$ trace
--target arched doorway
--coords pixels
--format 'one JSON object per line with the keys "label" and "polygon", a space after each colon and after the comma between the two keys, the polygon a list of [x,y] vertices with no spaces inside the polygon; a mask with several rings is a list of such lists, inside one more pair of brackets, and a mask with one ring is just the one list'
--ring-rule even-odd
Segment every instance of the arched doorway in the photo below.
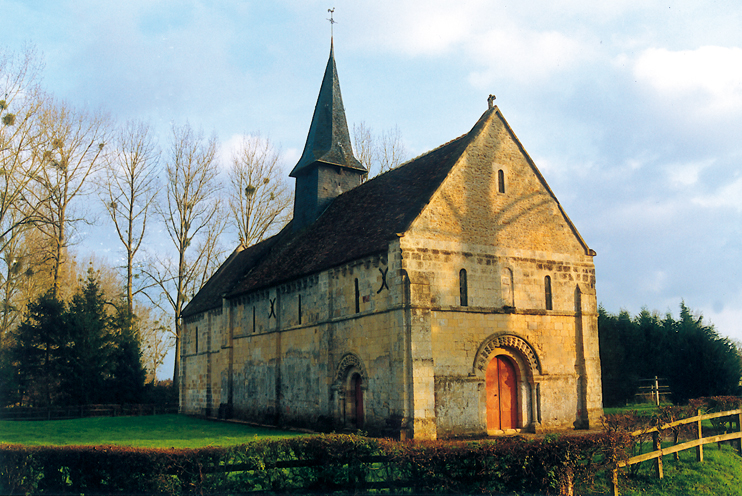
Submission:
{"label": "arched doorway", "polygon": [[518,390],[519,386],[517,366],[509,357],[502,355],[497,355],[492,358],[487,366],[485,378],[486,387],[487,431],[502,431],[518,428]]}
{"label": "arched doorway", "polygon": [[[499,332],[490,336],[481,343],[474,359],[471,375],[480,378],[480,418],[482,428],[492,436],[510,429],[522,429],[535,430],[539,428],[541,420],[540,401],[541,362],[533,347],[523,338],[512,332]],[[508,414],[508,403],[511,409]],[[504,398],[500,390],[505,393]]]}
{"label": "arched doorway", "polygon": [[364,412],[362,380],[362,376],[358,373],[353,373],[350,378],[346,394],[347,402],[346,411],[348,424],[356,428],[362,428],[364,420]]}
{"label": "arched doorway", "polygon": [[334,381],[331,387],[333,400],[333,418],[335,425],[345,428],[360,429],[366,425],[365,401],[372,397],[368,395],[369,380],[363,361],[354,353],[346,353],[341,359],[337,367]]}

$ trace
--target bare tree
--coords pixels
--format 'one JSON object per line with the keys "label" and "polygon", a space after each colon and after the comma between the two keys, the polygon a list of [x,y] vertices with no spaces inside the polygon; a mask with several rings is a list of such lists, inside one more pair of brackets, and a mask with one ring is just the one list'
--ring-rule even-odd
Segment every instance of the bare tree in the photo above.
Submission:
{"label": "bare tree", "polygon": [[172,127],[172,144],[166,164],[165,202],[157,207],[175,249],[175,257],[157,259],[148,264],[148,273],[153,282],[163,290],[162,294],[172,312],[174,323],[175,359],[173,380],[176,387],[179,381],[182,311],[189,296],[195,294],[208,277],[209,270],[217,265],[219,256],[218,238],[225,227],[220,214],[221,205],[219,200],[218,165],[216,160],[217,142],[215,138],[206,140],[187,124],[181,127]]}
{"label": "bare tree", "polygon": [[399,128],[395,127],[387,131],[383,131],[379,137],[375,136],[372,130],[364,122],[353,125],[353,144],[355,157],[369,170],[368,177],[372,177],[397,167],[407,160],[407,152]]}
{"label": "bare tree", "polygon": [[155,307],[137,305],[135,309],[137,330],[140,339],[142,354],[142,362],[147,371],[147,382],[156,382],[158,372],[163,363],[168,351],[173,347],[173,337],[171,333],[172,325],[172,317],[167,313]]}
{"label": "bare tree", "polygon": [[125,297],[129,314],[133,313],[135,291],[134,284],[135,257],[141,248],[154,202],[157,195],[157,177],[159,162],[159,154],[149,125],[142,122],[129,121],[115,133],[112,149],[107,156],[105,171],[100,189],[100,196],[125,251],[126,265]]}
{"label": "bare tree", "polygon": [[355,156],[366,168],[371,176],[371,169],[374,165],[377,159],[377,152],[371,129],[365,125],[365,121],[358,124],[353,123],[353,151]]}
{"label": "bare tree", "polygon": [[383,173],[397,167],[407,160],[407,152],[403,142],[400,129],[396,126],[393,128],[382,132],[378,150],[379,173]]}
{"label": "bare tree", "polygon": [[43,232],[49,243],[49,250],[46,256],[52,261],[53,291],[55,295],[59,293],[61,271],[66,261],[68,247],[77,224],[90,221],[74,202],[89,193],[89,181],[102,164],[101,160],[107,137],[109,122],[107,116],[76,110],[61,102],[55,102],[46,106],[41,124],[46,146],[42,154],[44,165],[38,173],[35,190],[39,206],[37,227]]}
{"label": "bare tree", "polygon": [[0,290],[2,301],[0,324],[0,344],[9,329],[14,325],[22,306],[21,294],[28,281],[29,269],[28,264],[33,261],[22,241],[23,237],[38,219],[38,209],[44,198],[29,198],[29,190],[42,168],[42,160],[36,150],[43,145],[39,122],[41,110],[47,98],[40,88],[39,76],[42,65],[32,47],[26,47],[21,53],[0,50]]}
{"label": "bare tree", "polygon": [[250,136],[244,135],[241,140],[239,148],[234,153],[229,174],[229,182],[228,195],[232,221],[237,229],[239,241],[245,247],[252,245],[281,229],[290,218],[293,201],[291,192],[285,180],[280,165],[280,154],[272,145],[270,141],[259,136]]}

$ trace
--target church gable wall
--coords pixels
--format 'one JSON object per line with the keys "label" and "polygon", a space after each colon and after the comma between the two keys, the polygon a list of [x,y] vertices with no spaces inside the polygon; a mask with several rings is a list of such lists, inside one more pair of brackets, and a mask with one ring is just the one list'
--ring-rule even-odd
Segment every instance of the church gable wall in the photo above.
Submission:
{"label": "church gable wall", "polygon": [[431,237],[472,244],[497,246],[503,248],[520,249],[525,246],[528,250],[562,254],[585,253],[586,249],[568,221],[547,186],[498,113],[486,122],[482,131],[469,146],[421,214],[413,223],[411,230]]}
{"label": "church gable wall", "polygon": [[[412,280],[426,281],[425,299],[412,294],[414,305],[429,306],[431,357],[434,380],[435,419],[438,436],[480,435],[488,433],[484,374],[472,369],[479,346],[493,335],[508,334],[531,344],[541,363],[540,371],[520,370],[518,415],[519,428],[556,429],[587,425],[589,408],[591,423],[601,411],[599,386],[600,378],[597,345],[593,337],[597,315],[583,310],[595,304],[595,273],[592,257],[545,184],[500,117],[493,117],[459,160],[432,199],[401,240],[404,267]],[[507,347],[497,352],[509,356],[515,364],[522,356]]]}

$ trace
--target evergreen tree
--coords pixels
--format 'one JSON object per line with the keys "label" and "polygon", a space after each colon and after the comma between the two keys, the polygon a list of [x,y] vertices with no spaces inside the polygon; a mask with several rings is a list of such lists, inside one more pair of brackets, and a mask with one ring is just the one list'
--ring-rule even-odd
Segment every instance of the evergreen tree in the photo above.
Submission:
{"label": "evergreen tree", "polygon": [[14,403],[35,406],[49,406],[56,402],[60,394],[60,377],[65,363],[64,352],[66,341],[65,304],[50,291],[28,304],[27,317],[12,334],[12,342],[9,355],[12,364],[15,369],[9,389],[17,393]]}
{"label": "evergreen tree", "polygon": [[73,296],[67,316],[68,340],[65,350],[67,372],[62,379],[62,387],[70,404],[84,404],[105,403],[109,396],[107,387],[115,367],[114,357],[115,344],[112,322],[106,311],[106,302],[95,272],[91,267],[84,285]]}
{"label": "evergreen tree", "polygon": [[112,394],[110,401],[117,404],[141,402],[145,391],[144,386],[146,378],[146,371],[142,363],[141,341],[138,329],[138,320],[135,315],[130,312],[125,301],[118,304],[112,323],[115,332],[114,336],[115,346],[113,359],[114,367],[108,389]]}
{"label": "evergreen tree", "polygon": [[674,403],[683,403],[690,399],[705,396],[738,394],[740,377],[742,370],[739,351],[732,341],[719,335],[712,325],[704,324],[702,316],[697,316],[682,302],[678,321],[669,313],[663,318],[644,309],[633,319],[623,310],[618,316],[607,313],[603,308],[599,309],[599,329],[601,364],[603,377],[603,397],[605,406],[614,406],[633,401],[639,385],[638,379],[649,379],[656,376],[666,379],[671,390]]}
{"label": "evergreen tree", "polygon": [[10,367],[0,367],[0,387],[10,395],[5,400],[6,404],[24,404],[32,406],[48,406],[60,404],[133,403],[143,401],[145,372],[141,362],[141,355],[135,317],[129,313],[125,303],[115,307],[107,302],[96,272],[90,268],[86,279],[74,295],[68,307],[50,291],[29,305],[27,318],[12,335],[8,362]]}

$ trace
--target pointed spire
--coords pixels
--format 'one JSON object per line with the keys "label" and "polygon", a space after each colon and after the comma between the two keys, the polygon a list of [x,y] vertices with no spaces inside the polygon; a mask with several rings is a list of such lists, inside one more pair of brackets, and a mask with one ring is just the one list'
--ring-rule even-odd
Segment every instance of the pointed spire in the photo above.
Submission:
{"label": "pointed spire", "polygon": [[336,66],[334,58],[334,46],[331,40],[331,49],[304,150],[300,159],[290,174],[291,177],[296,177],[306,171],[313,164],[318,162],[366,173],[366,169],[353,155],[350,137],[342,100]]}

